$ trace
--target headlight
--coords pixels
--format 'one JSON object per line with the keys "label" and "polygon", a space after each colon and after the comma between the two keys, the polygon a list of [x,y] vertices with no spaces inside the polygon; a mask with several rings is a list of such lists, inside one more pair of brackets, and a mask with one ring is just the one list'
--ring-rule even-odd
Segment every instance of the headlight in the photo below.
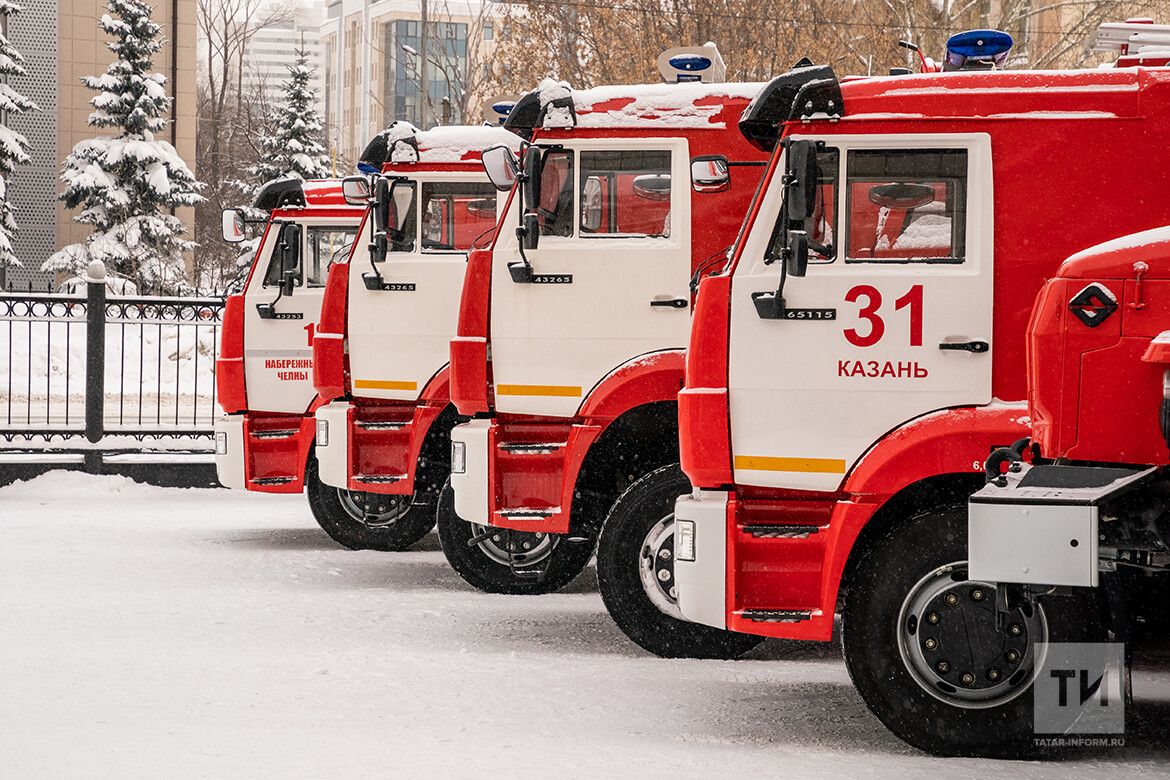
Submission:
{"label": "headlight", "polygon": [[458,474],[466,473],[466,443],[452,440],[451,447],[451,473]]}
{"label": "headlight", "polygon": [[316,421],[316,445],[320,447],[328,446],[329,442],[329,423],[327,419],[318,418]]}
{"label": "headlight", "polygon": [[675,520],[675,554],[676,560],[695,562],[695,525],[693,521]]}
{"label": "headlight", "polygon": [[227,435],[226,431],[220,431],[215,433],[215,449],[216,455],[227,455],[228,450],[227,443]]}

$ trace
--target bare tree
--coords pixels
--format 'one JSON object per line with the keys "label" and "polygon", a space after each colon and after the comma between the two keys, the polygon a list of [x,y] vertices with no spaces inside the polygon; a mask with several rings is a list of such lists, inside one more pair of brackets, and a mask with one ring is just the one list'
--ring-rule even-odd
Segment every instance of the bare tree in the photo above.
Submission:
{"label": "bare tree", "polygon": [[198,31],[203,43],[197,86],[198,129],[196,147],[196,173],[206,184],[206,201],[196,208],[196,239],[200,245],[195,257],[196,279],[205,287],[219,287],[236,274],[237,250],[220,240],[220,213],[223,208],[238,205],[243,194],[233,183],[242,179],[247,168],[255,163],[259,154],[257,140],[266,126],[267,117],[262,89],[246,89],[245,84],[245,59],[248,48],[258,33],[270,27],[288,22],[293,16],[287,7],[259,0],[198,0],[197,15]]}

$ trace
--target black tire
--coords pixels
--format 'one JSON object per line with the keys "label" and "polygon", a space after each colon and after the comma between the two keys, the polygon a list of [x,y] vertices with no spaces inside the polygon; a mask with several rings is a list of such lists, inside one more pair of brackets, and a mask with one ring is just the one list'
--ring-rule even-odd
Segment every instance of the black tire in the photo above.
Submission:
{"label": "black tire", "polygon": [[[1037,628],[1038,612],[1047,623],[1047,642],[1101,642],[1105,636],[1095,595],[1087,589],[1063,589],[1042,598],[1032,616],[1024,605],[1008,624],[1023,626],[1023,636],[1014,638],[994,628],[994,588],[987,597],[977,583],[966,581],[964,564],[941,576],[935,571],[967,560],[967,505],[955,504],[924,511],[886,532],[866,550],[851,580],[843,611],[843,649],[850,676],[868,707],[893,734],[918,749],[937,755],[1007,758],[1024,758],[1044,752],[1034,744],[1032,684],[1025,673],[1018,687],[1002,686],[1022,670],[1033,668],[1027,649],[1035,642],[1043,643],[1043,630]],[[938,682],[903,658],[925,658],[917,663],[938,666],[945,663],[948,676],[940,679],[958,693],[940,692]],[[903,633],[902,608],[913,592],[937,595],[908,610]],[[981,709],[953,703],[961,695],[987,696]],[[916,620],[917,615],[936,615],[934,626]],[[970,684],[963,690],[957,680],[971,673]],[[923,650],[933,640],[938,659]],[[995,695],[991,679],[1000,680],[1000,694]],[[948,624],[947,609],[959,610]],[[1013,652],[1021,666],[1007,662]],[[946,600],[953,594],[960,599],[953,604]],[[956,663],[944,661],[954,654]],[[987,632],[974,630],[991,625]],[[947,634],[953,625],[959,632]],[[928,633],[939,632],[937,640]]]}
{"label": "black tire", "polygon": [[[739,658],[764,641],[764,637],[728,631],[686,621],[679,615],[662,611],[673,607],[673,520],[675,499],[691,491],[691,485],[676,463],[653,471],[634,482],[615,502],[603,526],[598,547],[597,575],[600,592],[609,614],[628,637],[644,649],[661,657],[676,658],[730,659]],[[646,575],[653,581],[643,580],[643,564],[647,567]],[[659,587],[651,596],[650,587]]]}
{"label": "black tire", "polygon": [[[480,544],[468,544],[487,529],[464,520],[456,514],[454,506],[454,491],[447,483],[438,499],[437,523],[440,542],[445,556],[452,567],[468,584],[486,593],[521,595],[537,595],[556,591],[567,585],[579,575],[592,557],[595,540],[575,541],[553,535],[536,535],[523,532],[509,532],[503,529]],[[513,545],[515,553],[524,554],[525,542],[537,557],[529,565],[521,560],[515,569],[507,564],[507,545]],[[543,571],[543,576],[535,576],[538,571]]]}
{"label": "black tire", "polygon": [[411,504],[404,512],[390,522],[374,524],[366,522],[356,508],[363,501],[383,498],[378,494],[354,494],[343,496],[340,489],[322,483],[319,477],[317,459],[311,455],[306,466],[305,482],[309,505],[314,517],[323,530],[336,542],[351,550],[399,551],[408,549],[427,535],[435,525],[434,498],[417,495],[413,498],[390,496],[384,496],[389,505],[410,500]]}

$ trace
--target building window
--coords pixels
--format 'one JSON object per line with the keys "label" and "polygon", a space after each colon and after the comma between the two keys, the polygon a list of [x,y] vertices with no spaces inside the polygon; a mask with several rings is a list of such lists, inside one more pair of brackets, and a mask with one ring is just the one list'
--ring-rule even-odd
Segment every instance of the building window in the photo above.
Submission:
{"label": "building window", "polygon": [[483,38],[485,41],[489,40],[493,40],[494,36],[494,24],[491,22],[485,22],[483,26]]}
{"label": "building window", "polygon": [[459,101],[455,96],[464,86],[468,65],[468,24],[436,22],[428,25],[427,58],[427,93],[429,97],[428,118],[424,119],[424,103],[419,87],[419,55],[407,52],[403,47],[421,53],[420,24],[414,20],[396,20],[383,26],[383,47],[388,54],[384,57],[382,78],[383,106],[383,121],[387,125],[396,120],[406,120],[420,127],[440,120],[442,115],[441,105],[444,98],[450,98],[454,109],[450,121],[458,124],[464,120],[459,111]]}

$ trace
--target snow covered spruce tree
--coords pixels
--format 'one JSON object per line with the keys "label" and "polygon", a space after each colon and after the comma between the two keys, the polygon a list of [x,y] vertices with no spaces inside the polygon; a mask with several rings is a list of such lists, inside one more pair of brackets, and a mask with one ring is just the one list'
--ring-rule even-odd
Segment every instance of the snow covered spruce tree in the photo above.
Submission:
{"label": "snow covered spruce tree", "polygon": [[[257,138],[258,162],[247,169],[248,180],[235,183],[237,188],[251,201],[268,182],[281,179],[298,178],[303,180],[326,178],[331,174],[328,154],[323,143],[323,125],[316,109],[318,96],[309,84],[314,72],[308,64],[307,52],[298,50],[295,64],[289,67],[289,77],[281,86],[282,99],[272,108],[268,121],[268,129]],[[241,286],[248,273],[259,239],[253,238],[242,243],[237,261],[237,275],[228,291],[234,291]],[[248,217],[259,220],[267,215],[255,209]]]}
{"label": "snow covered spruce tree", "polygon": [[296,63],[289,67],[290,76],[281,86],[282,100],[273,107],[269,122],[269,130],[258,138],[259,161],[247,170],[251,178],[251,195],[273,180],[288,178],[313,179],[328,177],[330,173],[329,158],[322,140],[323,126],[316,108],[318,98],[315,90],[309,85],[314,71],[308,64],[307,52],[298,51]]}
{"label": "snow covered spruce tree", "polygon": [[162,74],[152,72],[152,58],[162,48],[161,26],[151,20],[151,7],[142,0],[107,0],[108,11],[98,24],[114,39],[108,46],[116,58],[103,75],[83,79],[86,86],[98,93],[90,102],[94,109],[88,120],[92,127],[113,129],[113,134],[79,142],[64,162],[62,179],[66,186],[60,198],[70,208],[81,208],[74,221],[93,226],[93,232],[85,243],[67,246],[46,261],[42,270],[80,272],[92,260],[103,260],[107,268],[135,282],[141,292],[174,292],[188,287],[182,254],[195,244],[184,238],[185,226],[172,212],[175,208],[192,206],[201,201],[200,184],[172,145],[154,136],[165,128],[171,104]]}
{"label": "snow covered spruce tree", "polygon": [[[15,255],[12,245],[12,238],[17,229],[13,205],[8,196],[8,181],[17,166],[28,162],[27,141],[23,136],[4,125],[0,125],[0,267],[18,266],[22,264]],[[9,83],[10,78],[24,76],[23,58],[4,35],[8,20],[21,10],[20,6],[9,0],[0,0],[0,116],[7,118],[36,109],[35,103],[15,90]]]}

